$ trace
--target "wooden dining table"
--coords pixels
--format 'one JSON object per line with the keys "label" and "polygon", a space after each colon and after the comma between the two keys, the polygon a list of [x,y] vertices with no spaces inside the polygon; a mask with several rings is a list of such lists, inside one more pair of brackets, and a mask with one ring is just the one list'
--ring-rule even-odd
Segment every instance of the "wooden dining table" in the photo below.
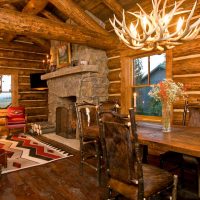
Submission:
{"label": "wooden dining table", "polygon": [[165,151],[172,151],[198,157],[200,158],[200,128],[196,128],[180,126],[173,126],[171,132],[163,132],[161,126],[157,125],[138,124],[137,128],[139,143],[143,145],[147,145],[148,147],[156,150]]}

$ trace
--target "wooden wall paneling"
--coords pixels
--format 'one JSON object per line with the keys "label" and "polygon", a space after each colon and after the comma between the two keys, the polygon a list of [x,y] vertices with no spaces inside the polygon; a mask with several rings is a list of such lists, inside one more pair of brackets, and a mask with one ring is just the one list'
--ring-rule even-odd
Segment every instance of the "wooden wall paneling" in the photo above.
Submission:
{"label": "wooden wall paneling", "polygon": [[19,100],[19,104],[26,107],[42,107],[47,106],[47,100],[46,99],[42,100],[37,100],[33,99],[35,100]]}
{"label": "wooden wall paneling", "polygon": [[121,70],[120,69],[118,70],[119,69],[115,70],[109,71],[108,76],[108,80],[111,81],[120,81],[121,79]]}
{"label": "wooden wall paneling", "polygon": [[39,92],[35,91],[30,91],[29,93],[19,92],[19,100],[40,100],[47,99],[48,97],[48,92],[46,91],[37,91]]}
{"label": "wooden wall paneling", "polygon": [[121,82],[111,82],[109,85],[109,86],[108,90],[109,94],[116,94],[117,92],[117,94],[121,93]]}
{"label": "wooden wall paneling", "polygon": [[120,69],[121,68],[120,63],[120,56],[114,56],[116,57],[112,57],[112,59],[108,59],[108,64],[107,62],[108,67],[110,70],[113,69]]}
{"label": "wooden wall paneling", "polygon": [[42,60],[46,58],[46,55],[44,54],[34,54],[34,55],[31,53],[25,52],[21,52],[15,51],[8,49],[9,50],[5,49],[1,49],[0,47],[0,58],[4,58],[7,59],[11,58],[20,59],[33,60],[37,61],[42,62]]}
{"label": "wooden wall paneling", "polygon": [[192,58],[184,59],[184,57],[181,58],[183,59],[176,60],[178,59],[174,59],[173,64],[173,75],[177,75],[190,74],[200,73],[200,69],[199,65],[200,61],[200,55],[199,53],[198,57],[194,58],[196,57]]}
{"label": "wooden wall paneling", "polygon": [[[17,42],[13,42],[11,43],[0,41],[0,73],[5,74],[11,74],[13,78],[12,79],[13,105],[20,105],[25,106],[26,112],[28,115],[28,121],[29,123],[33,121],[36,122],[37,120],[41,121],[47,120],[48,116],[48,95],[47,91],[32,91],[30,87],[30,74],[32,73],[45,72],[45,68],[42,63],[42,59],[46,57],[47,52],[37,47],[32,44],[28,44]],[[9,60],[9,58],[13,58],[13,60]],[[4,111],[0,110],[0,114]]]}

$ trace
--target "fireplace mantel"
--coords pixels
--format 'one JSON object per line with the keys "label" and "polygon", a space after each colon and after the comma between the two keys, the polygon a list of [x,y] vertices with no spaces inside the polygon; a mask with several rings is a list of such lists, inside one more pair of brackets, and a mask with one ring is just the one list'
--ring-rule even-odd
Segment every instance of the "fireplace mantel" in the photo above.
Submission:
{"label": "fireplace mantel", "polygon": [[74,74],[78,74],[88,72],[94,72],[92,73],[98,72],[98,66],[96,65],[85,65],[83,66],[67,67],[65,67],[58,69],[54,72],[47,73],[41,76],[41,77],[42,80],[46,80],[60,77]]}

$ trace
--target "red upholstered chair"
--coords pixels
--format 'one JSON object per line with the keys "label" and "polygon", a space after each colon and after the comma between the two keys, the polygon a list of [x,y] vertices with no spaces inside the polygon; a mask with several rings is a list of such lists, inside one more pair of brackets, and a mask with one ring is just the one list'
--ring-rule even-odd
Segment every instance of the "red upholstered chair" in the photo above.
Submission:
{"label": "red upholstered chair", "polygon": [[26,126],[27,118],[25,114],[25,108],[21,106],[11,106],[7,108],[6,126],[8,129],[10,134],[10,129],[16,129],[23,128],[25,134],[26,132]]}

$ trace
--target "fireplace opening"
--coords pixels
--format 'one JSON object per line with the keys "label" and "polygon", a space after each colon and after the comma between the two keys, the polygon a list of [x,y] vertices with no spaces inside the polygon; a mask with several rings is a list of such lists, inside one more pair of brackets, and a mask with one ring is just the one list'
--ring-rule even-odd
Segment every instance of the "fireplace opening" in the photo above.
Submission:
{"label": "fireplace opening", "polygon": [[75,109],[76,96],[71,96],[69,97],[62,98],[63,100],[63,105],[60,106],[56,108],[56,134],[66,138],[71,138],[69,139],[76,138],[76,118],[76,107]]}

